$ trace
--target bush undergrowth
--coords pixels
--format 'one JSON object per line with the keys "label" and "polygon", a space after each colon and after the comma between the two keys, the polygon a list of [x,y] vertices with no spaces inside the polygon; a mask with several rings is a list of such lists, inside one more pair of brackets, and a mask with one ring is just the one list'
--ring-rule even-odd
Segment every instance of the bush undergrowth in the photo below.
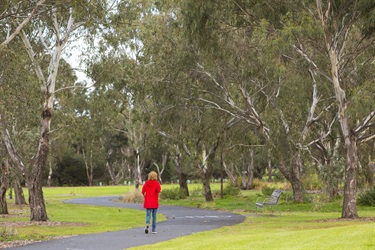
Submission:
{"label": "bush undergrowth", "polygon": [[122,196],[122,201],[128,203],[142,203],[143,201],[143,196],[140,190],[138,189],[137,189],[133,191],[129,191],[129,192]]}
{"label": "bush undergrowth", "polygon": [[368,206],[374,206],[375,208],[375,187],[373,187],[373,188],[360,195],[358,199],[358,203],[359,205]]}

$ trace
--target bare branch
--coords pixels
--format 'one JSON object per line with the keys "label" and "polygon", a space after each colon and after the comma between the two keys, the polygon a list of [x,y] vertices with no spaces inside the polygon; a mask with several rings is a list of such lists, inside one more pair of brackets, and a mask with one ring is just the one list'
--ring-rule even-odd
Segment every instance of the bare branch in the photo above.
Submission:
{"label": "bare branch", "polygon": [[26,168],[20,156],[19,156],[11,139],[8,131],[6,127],[6,125],[2,111],[0,109],[0,133],[2,134],[3,140],[8,152],[8,154],[12,160],[22,173],[24,173],[26,169]]}
{"label": "bare branch", "polygon": [[366,118],[365,116],[365,118],[359,126],[353,131],[355,135],[356,135],[362,131],[368,128],[368,126],[367,126],[371,120],[375,117],[375,110],[371,112],[370,113]]}
{"label": "bare branch", "polygon": [[94,87],[94,83],[93,85],[85,86],[69,86],[58,89],[56,91],[55,90],[53,94],[56,94],[58,92],[69,89],[81,88],[88,89],[92,87]]}
{"label": "bare branch", "polygon": [[331,76],[330,78],[324,71],[320,70],[320,69],[316,63],[304,52],[302,48],[298,47],[295,45],[293,45],[293,48],[306,59],[306,61],[312,65],[314,69],[315,70],[319,72],[319,74],[323,75],[325,78],[331,82],[332,82]]}
{"label": "bare branch", "polygon": [[375,139],[375,134],[371,134],[371,135],[364,136],[359,138],[357,141],[357,143],[362,143]]}
{"label": "bare branch", "polygon": [[328,131],[326,131],[323,135],[316,139],[304,145],[298,144],[300,145],[296,145],[301,148],[306,149],[312,145],[314,144],[319,147],[319,145],[317,143],[324,140],[326,138],[332,133],[332,128],[336,120],[336,116],[331,122],[328,127]]}
{"label": "bare branch", "polygon": [[43,85],[42,88],[45,89],[47,85],[47,82],[43,74],[43,72],[40,65],[36,59],[36,55],[31,45],[31,44],[24,31],[23,30],[20,34],[22,40],[26,48],[26,50],[33,65],[37,76],[39,80],[42,84]]}

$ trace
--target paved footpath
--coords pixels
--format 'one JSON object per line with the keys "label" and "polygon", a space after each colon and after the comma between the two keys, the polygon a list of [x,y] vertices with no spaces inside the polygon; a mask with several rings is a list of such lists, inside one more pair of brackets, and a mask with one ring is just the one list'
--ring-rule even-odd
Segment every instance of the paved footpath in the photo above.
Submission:
{"label": "paved footpath", "polygon": [[[18,250],[45,250],[49,249],[58,250],[121,250],[136,246],[140,246],[164,241],[191,234],[197,232],[207,231],[225,226],[229,226],[241,223],[245,220],[244,216],[232,213],[176,206],[160,206],[158,212],[169,218],[165,221],[157,223],[157,234],[144,234],[144,227],[135,228],[126,230],[93,234],[82,235],[36,243],[20,247],[10,248],[8,249]],[[97,197],[93,198],[85,198],[70,200],[66,201],[67,203],[117,207],[136,209],[143,209],[143,205],[118,202],[116,200],[120,197]]]}

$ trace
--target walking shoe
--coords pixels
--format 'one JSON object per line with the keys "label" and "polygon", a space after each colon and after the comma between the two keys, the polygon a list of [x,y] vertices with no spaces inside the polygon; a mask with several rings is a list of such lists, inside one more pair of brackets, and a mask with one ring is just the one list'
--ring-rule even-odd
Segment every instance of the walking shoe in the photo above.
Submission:
{"label": "walking shoe", "polygon": [[149,230],[149,225],[147,223],[145,229],[145,234],[148,234]]}
{"label": "walking shoe", "polygon": [[157,234],[157,232],[153,230],[152,233],[153,234]]}

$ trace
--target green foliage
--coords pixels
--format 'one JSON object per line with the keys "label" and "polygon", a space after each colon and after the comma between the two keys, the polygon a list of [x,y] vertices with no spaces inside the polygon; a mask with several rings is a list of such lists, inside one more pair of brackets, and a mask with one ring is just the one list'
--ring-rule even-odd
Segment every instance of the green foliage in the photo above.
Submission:
{"label": "green foliage", "polygon": [[375,208],[375,187],[373,187],[373,188],[360,195],[358,199],[358,203],[359,205],[368,206],[374,206]]}
{"label": "green foliage", "polygon": [[237,196],[241,192],[240,188],[236,187],[235,187],[230,183],[226,185],[225,186],[223,190],[224,195]]}
{"label": "green foliage", "polygon": [[[223,195],[226,196],[237,196],[241,193],[241,189],[232,185],[232,183],[229,183],[225,185],[223,189]],[[213,196],[216,197],[220,197],[221,195],[221,187],[220,189],[216,189],[212,190]],[[202,193],[203,195],[203,192]]]}
{"label": "green foliage", "polygon": [[203,196],[203,191],[202,187],[197,187],[193,188],[189,193],[191,198],[192,197],[199,197]]}
{"label": "green foliage", "polygon": [[312,173],[304,177],[302,181],[303,183],[304,188],[310,190],[321,190],[322,187],[321,182],[319,179],[319,177],[316,173]]}
{"label": "green foliage", "polygon": [[262,191],[262,195],[265,196],[271,196],[271,195],[276,188],[267,186],[263,187],[261,191]]}
{"label": "green foliage", "polygon": [[186,197],[186,196],[185,192],[178,187],[175,188],[165,189],[164,188],[160,195],[161,199],[165,199],[176,200],[185,199]]}
{"label": "green foliage", "polygon": [[58,185],[73,185],[71,186],[87,185],[88,181],[86,177],[86,170],[84,161],[80,155],[70,153],[66,152],[62,158],[57,164],[57,168],[53,175],[54,178],[58,181]]}

